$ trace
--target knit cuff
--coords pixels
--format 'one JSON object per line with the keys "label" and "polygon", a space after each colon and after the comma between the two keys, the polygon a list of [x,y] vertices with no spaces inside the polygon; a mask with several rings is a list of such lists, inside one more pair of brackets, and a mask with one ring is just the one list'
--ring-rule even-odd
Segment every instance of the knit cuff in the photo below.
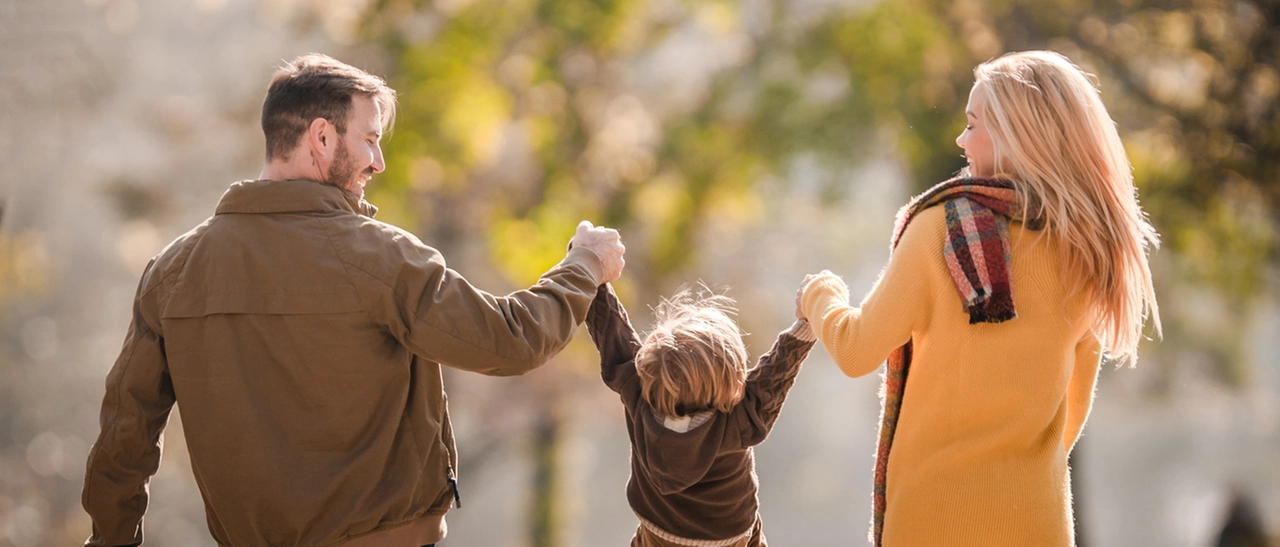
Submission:
{"label": "knit cuff", "polygon": [[812,325],[813,329],[820,334],[823,330],[823,323],[827,314],[834,308],[848,305],[849,295],[847,286],[841,278],[827,271],[825,271],[811,279],[804,289],[801,301],[803,314]]}
{"label": "knit cuff", "polygon": [[817,340],[817,335],[813,330],[809,321],[801,319],[794,322],[792,326],[785,332],[798,340],[806,342],[813,342]]}

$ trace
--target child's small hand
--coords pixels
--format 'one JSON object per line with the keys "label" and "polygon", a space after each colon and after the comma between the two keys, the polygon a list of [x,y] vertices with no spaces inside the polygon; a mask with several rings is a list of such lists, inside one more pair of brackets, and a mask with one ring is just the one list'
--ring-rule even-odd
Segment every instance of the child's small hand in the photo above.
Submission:
{"label": "child's small hand", "polygon": [[801,320],[807,320],[803,311],[802,301],[803,293],[805,288],[811,280],[813,276],[812,274],[807,274],[804,278],[800,287],[796,292],[796,297],[795,302],[796,306],[795,311],[795,318]]}

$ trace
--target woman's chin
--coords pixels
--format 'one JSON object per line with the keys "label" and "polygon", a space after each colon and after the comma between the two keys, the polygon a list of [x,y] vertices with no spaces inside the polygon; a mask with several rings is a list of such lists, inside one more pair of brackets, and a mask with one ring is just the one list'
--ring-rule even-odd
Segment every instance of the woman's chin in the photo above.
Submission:
{"label": "woman's chin", "polygon": [[989,169],[982,169],[976,168],[972,165],[964,167],[963,171],[968,177],[988,178],[994,176],[994,173]]}

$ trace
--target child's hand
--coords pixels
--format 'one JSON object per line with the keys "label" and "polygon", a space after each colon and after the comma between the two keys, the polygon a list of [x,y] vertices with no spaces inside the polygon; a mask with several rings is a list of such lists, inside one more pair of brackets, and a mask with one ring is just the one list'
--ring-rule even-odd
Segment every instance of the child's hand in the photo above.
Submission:
{"label": "child's hand", "polygon": [[807,320],[803,312],[802,301],[803,293],[805,288],[811,280],[813,276],[812,274],[807,274],[804,278],[800,287],[797,291],[795,302],[796,306],[795,311],[795,318],[801,320]]}

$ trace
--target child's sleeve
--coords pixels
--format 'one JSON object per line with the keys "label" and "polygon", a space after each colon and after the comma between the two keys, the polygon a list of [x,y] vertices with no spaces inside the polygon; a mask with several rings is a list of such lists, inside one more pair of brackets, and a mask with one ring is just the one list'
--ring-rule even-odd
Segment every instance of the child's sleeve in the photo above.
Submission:
{"label": "child's sleeve", "polygon": [[756,366],[748,376],[743,399],[739,406],[742,418],[739,425],[741,431],[743,446],[752,446],[764,441],[780,413],[787,394],[794,383],[801,365],[816,342],[816,336],[807,321],[799,320],[789,329],[781,333],[770,351],[761,356]]}
{"label": "child's sleeve", "polygon": [[589,333],[601,356],[601,375],[604,383],[614,391],[619,391],[630,375],[622,374],[625,365],[634,361],[640,342],[624,308],[609,283],[598,287],[596,296],[590,307],[585,320]]}

